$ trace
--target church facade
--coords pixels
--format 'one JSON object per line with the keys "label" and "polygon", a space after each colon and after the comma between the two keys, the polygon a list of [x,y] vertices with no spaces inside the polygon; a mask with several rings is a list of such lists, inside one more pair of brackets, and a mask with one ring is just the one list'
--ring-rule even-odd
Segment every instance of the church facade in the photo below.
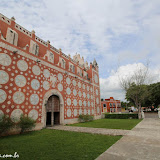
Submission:
{"label": "church facade", "polygon": [[10,117],[14,122],[18,122],[21,115],[29,116],[37,121],[36,129],[41,129],[47,125],[76,123],[80,114],[94,115],[95,119],[101,118],[101,108],[98,64],[95,60],[89,64],[83,60],[85,59],[78,54],[76,54],[72,59],[70,55],[64,54],[61,49],[56,49],[55,47],[51,46],[49,41],[46,42],[35,35],[35,31],[30,32],[15,22],[14,16],[10,19],[1,14],[0,15],[0,116],[6,115]]}

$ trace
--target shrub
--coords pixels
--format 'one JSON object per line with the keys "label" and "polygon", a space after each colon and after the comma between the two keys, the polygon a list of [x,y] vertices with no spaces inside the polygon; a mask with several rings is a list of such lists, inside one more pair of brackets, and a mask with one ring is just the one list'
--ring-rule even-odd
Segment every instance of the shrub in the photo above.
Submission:
{"label": "shrub", "polygon": [[23,133],[30,130],[34,128],[35,126],[36,121],[29,117],[27,117],[23,115],[20,117],[20,122],[17,124],[20,128],[21,129],[21,133]]}
{"label": "shrub", "polygon": [[15,126],[15,125],[12,121],[10,117],[7,117],[5,114],[0,120],[0,135],[4,134],[5,133]]}
{"label": "shrub", "polygon": [[112,119],[138,119],[138,114],[105,114],[105,118]]}
{"label": "shrub", "polygon": [[79,115],[79,122],[84,122],[93,121],[93,116],[87,115]]}

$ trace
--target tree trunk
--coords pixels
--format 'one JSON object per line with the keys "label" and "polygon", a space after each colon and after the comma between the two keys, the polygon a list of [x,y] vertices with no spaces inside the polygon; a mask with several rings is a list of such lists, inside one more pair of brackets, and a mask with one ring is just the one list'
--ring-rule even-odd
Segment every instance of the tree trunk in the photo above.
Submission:
{"label": "tree trunk", "polygon": [[141,108],[141,104],[139,104],[138,107],[138,118],[141,119],[142,119]]}

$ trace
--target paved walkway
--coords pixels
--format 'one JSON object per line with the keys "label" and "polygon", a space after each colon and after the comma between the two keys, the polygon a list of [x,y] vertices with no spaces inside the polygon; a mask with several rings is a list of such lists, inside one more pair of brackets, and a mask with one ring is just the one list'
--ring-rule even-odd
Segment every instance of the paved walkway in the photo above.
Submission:
{"label": "paved walkway", "polygon": [[152,118],[145,118],[144,120],[139,123],[136,127],[131,130],[124,130],[112,129],[92,128],[83,127],[63,126],[60,125],[52,127],[48,127],[49,129],[64,130],[68,131],[81,132],[97,134],[110,135],[121,135],[125,136],[123,137],[117,142],[113,145],[105,152],[100,155],[96,160],[160,160],[160,119]]}
{"label": "paved walkway", "polygon": [[112,146],[105,152],[99,156],[96,160],[160,160],[160,119],[157,119],[147,118],[142,121],[134,128],[129,132],[116,143]]}
{"label": "paved walkway", "polygon": [[131,131],[127,130],[113,129],[96,128],[82,127],[80,127],[70,126],[56,125],[58,126],[48,127],[46,128],[51,129],[60,130],[71,131],[78,132],[91,133],[96,134],[111,135],[115,135],[113,136],[120,135],[126,135]]}

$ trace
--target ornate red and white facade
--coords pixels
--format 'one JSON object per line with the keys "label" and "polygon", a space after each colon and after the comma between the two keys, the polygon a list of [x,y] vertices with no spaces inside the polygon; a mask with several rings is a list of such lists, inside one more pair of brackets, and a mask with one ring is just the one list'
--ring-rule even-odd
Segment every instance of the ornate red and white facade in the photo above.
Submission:
{"label": "ornate red and white facade", "polygon": [[[64,124],[77,122],[79,115],[84,114],[93,115],[96,119],[101,117],[100,91],[98,66],[95,60],[88,67],[88,63],[84,61],[83,56],[82,59],[78,53],[73,58],[64,54],[60,49],[58,50],[52,46],[51,46],[49,41],[45,42],[36,36],[34,31],[30,32],[25,29],[21,26],[15,23],[14,17],[9,19],[0,13],[0,116],[5,115],[11,117],[13,121],[17,122],[21,114],[31,117],[37,121],[37,129],[40,129],[46,126],[47,116],[54,122],[54,116],[56,116],[54,106],[59,105],[59,109],[56,111],[59,115],[59,123]],[[48,101],[51,96],[56,96],[58,101],[53,97],[49,105]],[[47,115],[47,112],[53,112],[52,115]],[[51,108],[47,107],[51,104]]]}

